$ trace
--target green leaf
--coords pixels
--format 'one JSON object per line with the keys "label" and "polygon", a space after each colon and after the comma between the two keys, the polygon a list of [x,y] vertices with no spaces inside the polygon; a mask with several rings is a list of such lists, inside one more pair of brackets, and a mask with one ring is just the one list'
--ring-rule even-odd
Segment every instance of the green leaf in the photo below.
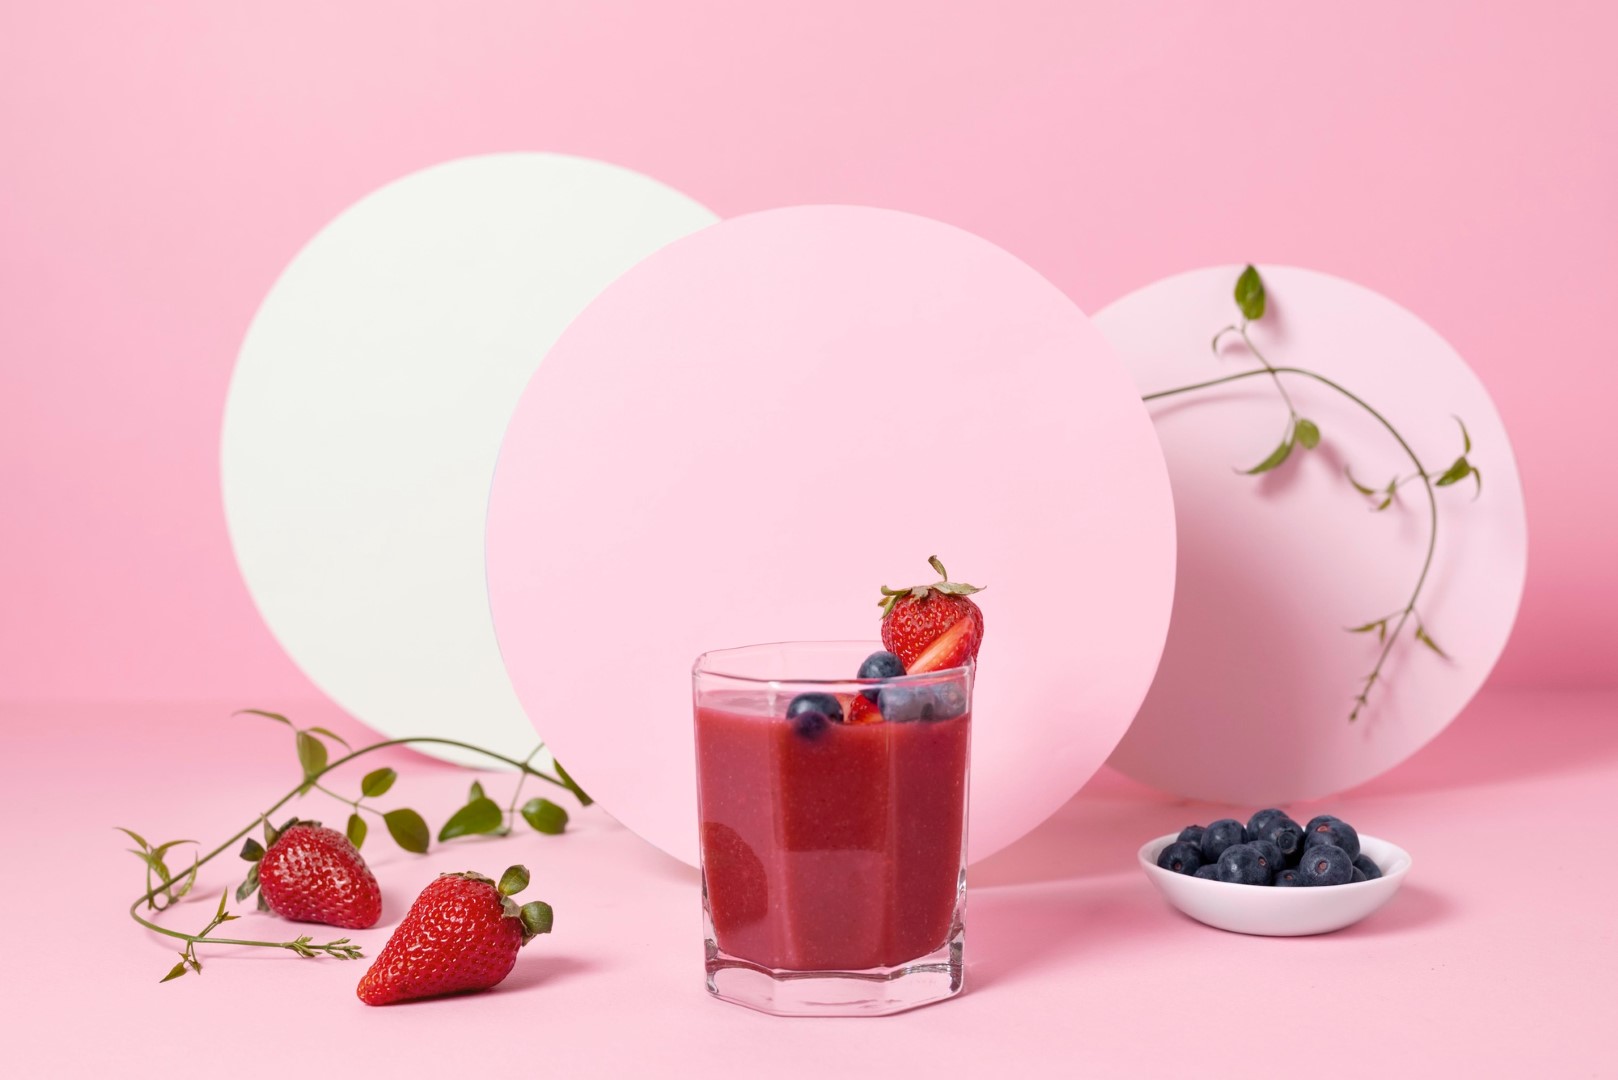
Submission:
{"label": "green leaf", "polygon": [[369,798],[379,797],[389,791],[398,777],[394,769],[387,767],[382,767],[366,774],[363,778],[361,784],[362,796]]}
{"label": "green leaf", "polygon": [[1450,659],[1447,655],[1419,623],[1415,630],[1415,635],[1416,639],[1441,657],[1447,660]]}
{"label": "green leaf", "polygon": [[146,856],[149,865],[158,876],[162,889],[172,897],[175,884],[174,876],[167,866],[163,856],[176,845],[197,842],[188,840],[177,840],[164,843],[153,849]]}
{"label": "green leaf", "polygon": [[552,761],[558,777],[570,792],[574,794],[582,806],[588,806],[593,803],[593,799],[587,795],[572,777],[568,774],[559,761]]}
{"label": "green leaf", "polygon": [[568,821],[568,814],[563,808],[547,799],[535,797],[524,804],[520,810],[521,815],[532,828],[541,833],[549,835],[559,834],[564,831]]}
{"label": "green leaf", "polygon": [[1367,496],[1373,496],[1377,494],[1376,490],[1366,486],[1357,481],[1353,476],[1349,467],[1345,465],[1344,472],[1346,477],[1351,485],[1361,494]]}
{"label": "green leaf", "polygon": [[258,865],[254,864],[250,868],[244,881],[237,887],[235,895],[238,902],[243,902],[259,888],[259,870]]}
{"label": "green leaf", "polygon": [[530,882],[530,874],[526,867],[521,865],[513,865],[506,870],[502,876],[497,887],[498,892],[503,896],[512,896],[524,890]]}
{"label": "green leaf", "polygon": [[262,913],[268,913],[270,909],[267,901],[261,891],[257,897],[256,910]]}
{"label": "green leaf", "polygon": [[502,812],[494,801],[485,797],[471,801],[451,816],[438,833],[438,841],[442,842],[466,835],[486,834],[497,830],[503,822]]}
{"label": "green leaf", "polygon": [[1355,633],[1366,633],[1385,626],[1386,619],[1380,619],[1359,626],[1347,628],[1348,632]]}
{"label": "green leaf", "polygon": [[1467,477],[1472,472],[1472,467],[1465,457],[1458,458],[1435,482],[1435,486],[1443,487],[1452,485]]}
{"label": "green leaf", "polygon": [[470,785],[468,797],[468,801],[475,801],[486,797],[480,782],[474,780]]}
{"label": "green leaf", "polygon": [[340,736],[326,728],[317,726],[306,729],[309,733],[320,735],[333,740],[348,749],[352,749],[348,743]]}
{"label": "green leaf", "polygon": [[200,865],[200,857],[194,854],[193,864],[183,878],[176,883],[172,891],[174,899],[184,898],[195,886]]}
{"label": "green leaf", "polygon": [[533,901],[521,906],[520,914],[526,933],[531,937],[551,932],[554,925],[554,912],[550,905],[543,901]]}
{"label": "green leaf", "polygon": [[1257,465],[1249,469],[1241,471],[1246,475],[1255,475],[1273,470],[1283,463],[1290,456],[1294,443],[1290,437],[1281,443],[1269,456]]}
{"label": "green leaf", "polygon": [[162,844],[152,850],[152,855],[161,861],[163,855],[176,846],[184,844],[196,844],[198,841],[190,840],[174,840]]}
{"label": "green leaf", "polygon": [[250,837],[245,842],[239,854],[242,859],[251,862],[259,862],[263,857],[266,851],[257,841]]}
{"label": "green leaf", "polygon": [[306,780],[311,780],[320,774],[327,764],[328,756],[325,746],[318,739],[304,731],[298,731],[296,737],[297,754]]}
{"label": "green leaf", "polygon": [[116,831],[121,831],[133,839],[140,847],[144,851],[150,850],[150,846],[144,838],[130,829],[122,827],[115,827]]}
{"label": "green leaf", "polygon": [[270,719],[286,725],[290,727],[294,726],[288,718],[280,714],[257,709],[243,709],[235,711],[232,715],[254,715]]}
{"label": "green leaf", "polygon": [[357,813],[351,813],[347,821],[346,834],[349,841],[357,850],[363,846],[368,830],[367,822]]}
{"label": "green leaf", "polygon": [[1482,485],[1481,478],[1481,471],[1475,465],[1471,469],[1471,474],[1476,482],[1476,488],[1474,496],[1474,502],[1481,494]]}
{"label": "green leaf", "polygon": [[263,818],[262,821],[265,847],[273,846],[279,836],[280,831],[273,826],[267,818]]}
{"label": "green leaf", "polygon": [[1266,292],[1261,278],[1254,265],[1247,265],[1238,277],[1234,291],[1235,301],[1245,319],[1255,321],[1262,318],[1266,309]]}
{"label": "green leaf", "polygon": [[186,974],[188,970],[188,964],[182,953],[182,959],[160,981],[161,984],[178,978]]}
{"label": "green leaf", "polygon": [[384,814],[384,822],[391,836],[401,848],[414,853],[424,853],[428,850],[430,833],[426,823],[419,813],[410,809],[395,809]]}
{"label": "green leaf", "polygon": [[216,920],[223,921],[226,917],[226,905],[229,894],[229,890],[222,891],[215,917]]}
{"label": "green leaf", "polygon": [[1463,436],[1464,454],[1469,454],[1472,448],[1472,444],[1468,432],[1464,423],[1461,418],[1452,414],[1460,427]]}
{"label": "green leaf", "polygon": [[1296,423],[1294,433],[1295,439],[1307,449],[1312,450],[1318,446],[1320,439],[1320,433],[1317,425],[1312,421],[1305,419],[1299,419]]}

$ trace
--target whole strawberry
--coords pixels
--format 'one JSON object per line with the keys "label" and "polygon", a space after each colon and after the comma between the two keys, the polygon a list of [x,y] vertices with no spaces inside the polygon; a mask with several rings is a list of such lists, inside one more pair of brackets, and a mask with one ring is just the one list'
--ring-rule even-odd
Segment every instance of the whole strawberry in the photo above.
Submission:
{"label": "whole strawberry", "polygon": [[407,1000],[489,988],[501,982],[513,968],[519,949],[535,936],[550,932],[554,916],[549,904],[536,900],[520,907],[510,898],[527,886],[530,878],[525,866],[508,867],[498,884],[473,872],[440,875],[422,891],[357,987],[358,998],[369,1005],[384,1005]]}
{"label": "whole strawberry", "polygon": [[287,919],[358,929],[373,927],[381,916],[381,895],[376,879],[353,844],[343,834],[314,822],[293,820],[279,830],[267,830],[267,849],[250,840],[241,855],[257,863],[237,897],[244,900],[256,882],[265,906]]}
{"label": "whole strawberry", "polygon": [[967,597],[983,589],[977,586],[951,582],[943,565],[934,555],[928,560],[942,580],[930,584],[898,589],[883,586],[881,638],[885,647],[898,656],[909,674],[913,674],[956,667],[976,658],[983,635],[984,625],[982,611]]}

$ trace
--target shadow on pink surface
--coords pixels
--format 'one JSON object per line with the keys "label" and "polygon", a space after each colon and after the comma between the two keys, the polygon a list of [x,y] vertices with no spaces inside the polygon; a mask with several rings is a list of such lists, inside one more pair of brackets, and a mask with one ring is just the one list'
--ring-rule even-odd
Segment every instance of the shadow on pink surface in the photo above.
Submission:
{"label": "shadow on pink surface", "polygon": [[[1401,797],[1500,785],[1601,768],[1618,759],[1618,733],[1611,692],[1566,692],[1556,694],[1491,692],[1479,696],[1453,725],[1408,761],[1383,776],[1336,796],[1284,805],[1299,821],[1320,812],[1338,813],[1373,834],[1399,841],[1400,823],[1395,814],[1382,824],[1382,804]],[[1103,769],[1080,793],[1031,835],[973,867],[970,878],[974,891],[1006,885],[1056,881],[1134,871],[1135,852],[1152,837],[1222,817],[1245,819],[1260,807],[1238,807],[1176,798],[1135,782],[1110,769]],[[1556,719],[1554,734],[1535,728],[1535,714],[1554,700]]]}
{"label": "shadow on pink surface", "polygon": [[[1136,863],[1139,845],[1153,837],[1225,816],[1244,819],[1257,809],[1177,799],[1106,770],[1033,834],[972,868],[968,924],[969,985],[980,993],[1064,967],[1110,970],[1114,962],[1172,964],[1175,952],[1218,953],[1243,970],[1281,958],[1273,949],[1383,948],[1383,941],[1428,943],[1448,928],[1489,921],[1525,902],[1528,884],[1490,873],[1478,855],[1544,839],[1558,817],[1579,812],[1580,800],[1605,789],[1605,776],[1618,760],[1618,726],[1612,722],[1617,698],[1610,692],[1555,694],[1486,693],[1440,737],[1390,774],[1340,795],[1286,807],[1299,821],[1318,812],[1336,812],[1364,830],[1408,847],[1415,859],[1410,879],[1386,907],[1355,926],[1319,937],[1289,939],[1250,937],[1209,928],[1170,908],[1158,897]],[[1554,715],[1554,730],[1535,727],[1539,715]],[[1561,865],[1556,851],[1541,851],[1549,865]]]}

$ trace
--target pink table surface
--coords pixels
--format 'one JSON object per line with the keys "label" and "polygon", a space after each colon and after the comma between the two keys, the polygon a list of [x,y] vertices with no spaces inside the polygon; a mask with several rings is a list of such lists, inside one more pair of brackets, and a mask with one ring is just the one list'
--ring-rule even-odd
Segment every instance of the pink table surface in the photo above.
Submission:
{"label": "pink table surface", "polygon": [[[488,994],[378,1010],[359,1005],[352,992],[365,964],[209,950],[203,976],[157,985],[175,956],[165,941],[130,924],[123,911],[142,875],[111,824],[127,824],[154,840],[186,835],[215,844],[284,791],[295,770],[288,733],[266,722],[228,717],[225,705],[0,706],[9,746],[0,763],[9,886],[0,895],[7,969],[0,990],[10,1074],[153,1076],[419,1075],[454,1062],[516,1076],[716,1075],[716,1069],[767,1070],[770,1076],[899,1075],[930,1061],[957,1075],[1310,1075],[1613,1075],[1618,1068],[1610,1040],[1618,949],[1612,915],[1618,860],[1599,850],[1618,783],[1618,692],[1487,692],[1443,735],[1399,769],[1342,797],[1296,807],[1299,815],[1327,808],[1413,852],[1412,876],[1390,906],[1351,930],[1313,939],[1262,939],[1209,930],[1166,909],[1133,861],[1139,842],[1185,823],[1219,817],[1223,807],[1175,800],[1106,771],[1036,832],[973,869],[968,922],[968,991],[954,1002],[883,1020],[779,1020],[718,1003],[703,993],[696,872],[648,847],[597,809],[578,812],[566,836],[457,841],[422,857],[403,855],[378,832],[366,849],[385,891],[385,925],[355,934],[372,956],[417,890],[439,871],[527,863],[534,875],[529,895],[555,904],[556,933],[527,947],[507,983]],[[382,804],[414,804],[436,825],[463,797],[469,774],[399,751],[400,782]],[[164,918],[176,927],[198,927],[243,864],[205,867],[197,896]],[[310,704],[296,718],[363,735],[332,707]],[[253,914],[230,929],[289,937],[290,925]],[[340,807],[315,794],[307,810],[340,822]],[[483,777],[497,799],[512,778]]]}

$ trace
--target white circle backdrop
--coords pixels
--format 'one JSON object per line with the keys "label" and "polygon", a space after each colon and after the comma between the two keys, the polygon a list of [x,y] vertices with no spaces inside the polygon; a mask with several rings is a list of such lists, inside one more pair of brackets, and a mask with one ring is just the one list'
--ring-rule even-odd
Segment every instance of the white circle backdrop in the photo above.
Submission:
{"label": "white circle backdrop", "polygon": [[[521,758],[538,738],[510,686],[494,636],[484,584],[484,521],[489,488],[506,422],[543,355],[576,314],[620,274],[669,242],[717,221],[715,215],[686,196],[640,174],[602,162],[557,154],[514,153],[453,160],[391,182],[345,210],[304,247],[277,280],[250,326],[229,388],[222,433],[222,485],[230,536],[250,593],[277,640],[318,687],[354,716],[387,736],[430,735],[461,739]],[[423,748],[449,760],[488,765],[487,758],[447,748]]]}

